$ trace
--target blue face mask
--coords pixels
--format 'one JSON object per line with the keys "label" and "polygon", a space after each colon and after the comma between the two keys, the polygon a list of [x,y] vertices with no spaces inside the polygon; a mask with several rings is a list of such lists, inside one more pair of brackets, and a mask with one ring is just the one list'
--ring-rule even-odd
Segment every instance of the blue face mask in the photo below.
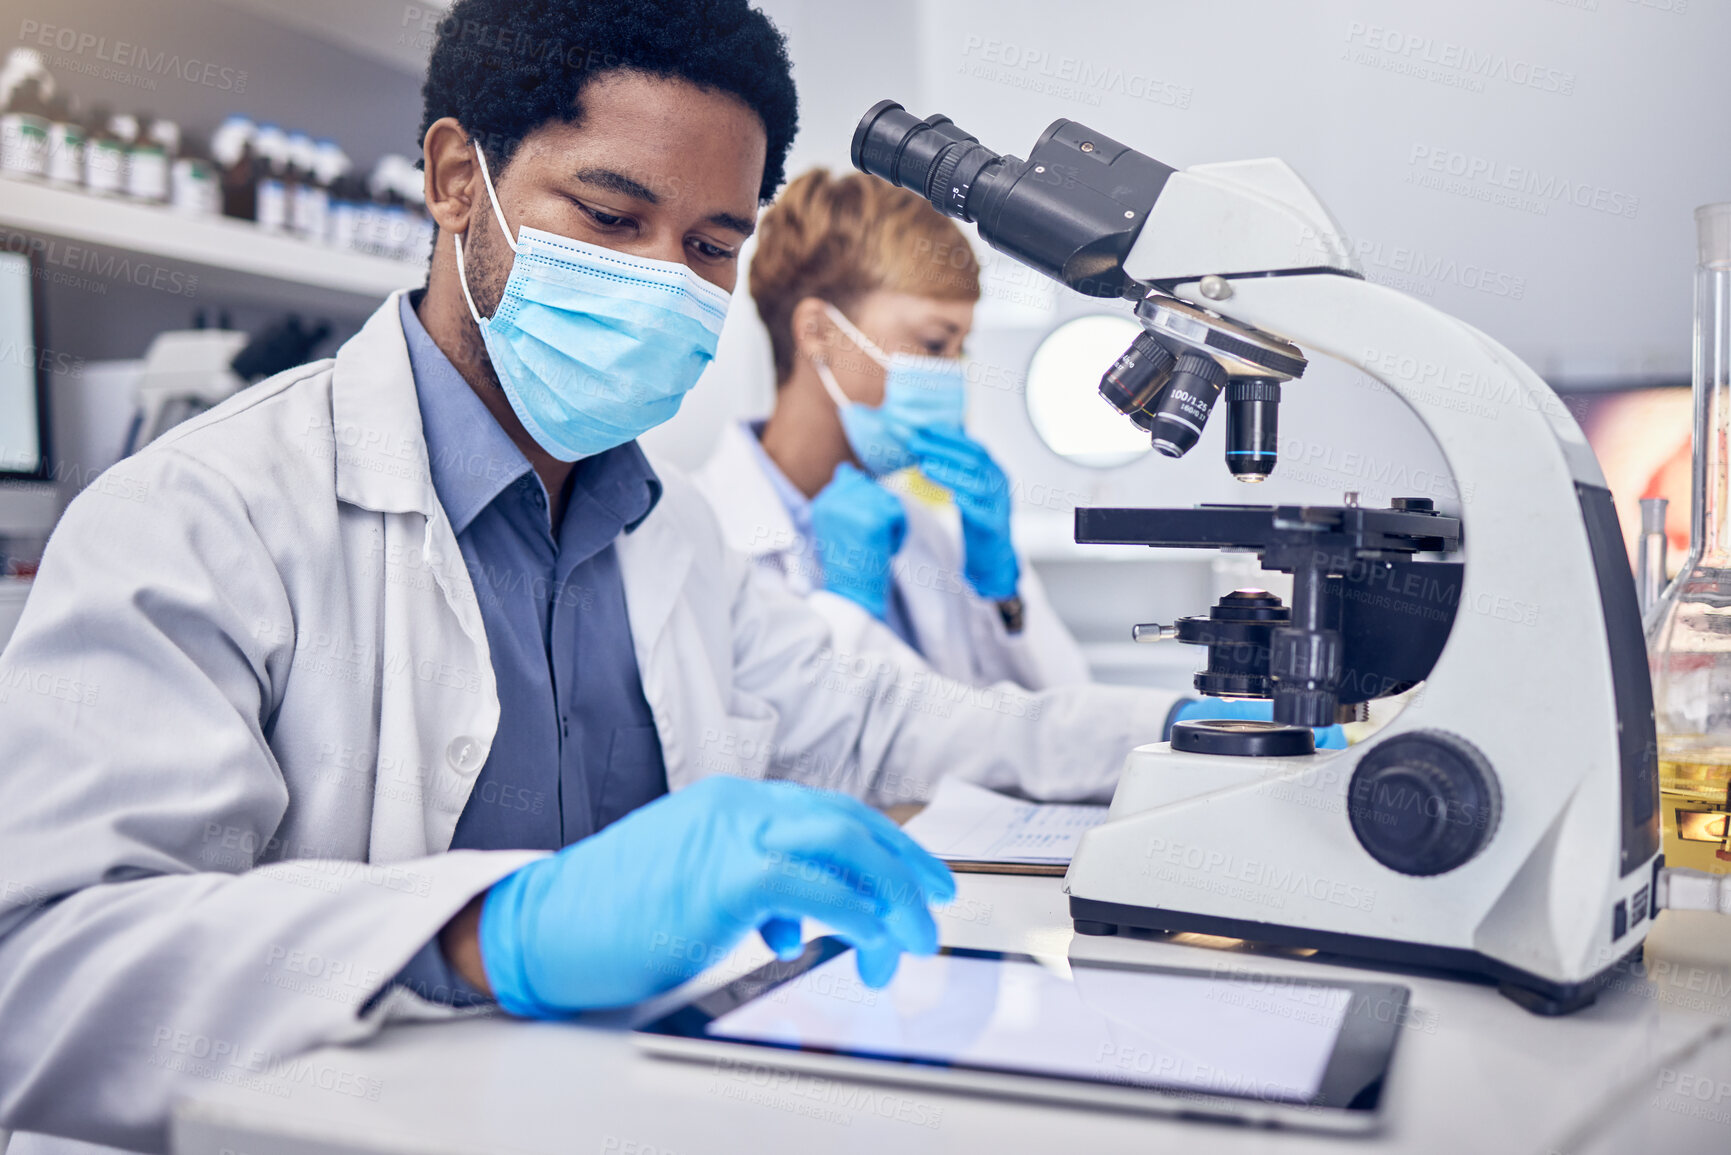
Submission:
{"label": "blue face mask", "polygon": [[462,237],[453,234],[460,282],[494,368],[512,408],[535,441],[552,456],[567,463],[617,447],[671,418],[714,355],[731,295],[679,263],[636,257],[524,226],[514,241],[496,199],[484,156],[476,148],[484,183],[500,228],[515,255],[502,298],[491,319],[480,317],[466,282]]}
{"label": "blue face mask", "polygon": [[886,371],[884,403],[874,409],[846,397],[826,362],[819,360],[813,363],[820,380],[837,406],[848,443],[868,473],[881,477],[915,465],[915,460],[908,447],[916,430],[947,426],[961,428],[965,413],[965,374],[960,360],[902,354],[886,355],[834,306],[824,303],[830,317],[849,339]]}

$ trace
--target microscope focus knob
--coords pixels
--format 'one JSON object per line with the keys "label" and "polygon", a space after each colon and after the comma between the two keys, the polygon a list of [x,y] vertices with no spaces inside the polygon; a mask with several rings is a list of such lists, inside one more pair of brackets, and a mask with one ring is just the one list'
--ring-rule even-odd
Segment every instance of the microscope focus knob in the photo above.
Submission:
{"label": "microscope focus knob", "polygon": [[1489,842],[1499,822],[1501,798],[1497,777],[1486,758],[1468,741],[1443,731],[1421,730],[1396,736],[1379,744],[1359,762],[1349,786],[1348,815],[1360,843],[1377,861],[1400,873],[1421,876],[1440,875],[1467,862]]}

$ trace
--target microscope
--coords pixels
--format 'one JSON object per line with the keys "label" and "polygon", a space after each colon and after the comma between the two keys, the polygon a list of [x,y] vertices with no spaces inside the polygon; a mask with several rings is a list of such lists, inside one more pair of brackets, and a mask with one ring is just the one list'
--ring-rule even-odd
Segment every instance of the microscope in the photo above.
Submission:
{"label": "microscope", "polygon": [[[1224,397],[1227,470],[1242,480],[1261,480],[1277,468],[1280,395],[1318,353],[1356,367],[1405,400],[1434,435],[1466,499],[1457,516],[1415,496],[1370,509],[1349,494],[1341,506],[1206,505],[1189,509],[1077,508],[1076,541],[1255,552],[1263,569],[1292,574],[1291,605],[1262,590],[1235,591],[1202,615],[1134,633],[1207,648],[1196,689],[1212,696],[1272,699],[1272,721],[1178,722],[1169,741],[1130,753],[1105,822],[1085,835],[1065,880],[1077,933],[1191,932],[1477,977],[1538,1014],[1565,1014],[1589,1004],[1620,962],[1639,951],[1658,906],[1660,839],[1654,711],[1634,585],[1608,487],[1579,427],[1542,379],[1491,337],[1405,294],[1366,281],[1339,226],[1294,170],[1274,158],[1173,168],[1069,119],[1053,122],[1023,160],[991,151],[942,115],[919,119],[887,100],[867,111],[851,142],[854,166],[923,195],[943,214],[973,223],[989,245],[1085,295],[1131,301],[1143,330],[1102,379],[1099,392],[1171,458],[1187,453]],[[1394,715],[1370,736],[1344,750],[1315,750],[1313,729],[1376,710]]]}

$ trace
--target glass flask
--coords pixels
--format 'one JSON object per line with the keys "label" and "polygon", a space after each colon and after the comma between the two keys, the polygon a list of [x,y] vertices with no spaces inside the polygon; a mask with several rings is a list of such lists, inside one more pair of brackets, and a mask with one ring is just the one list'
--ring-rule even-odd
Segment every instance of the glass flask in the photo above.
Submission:
{"label": "glass flask", "polygon": [[1731,551],[1731,405],[1731,203],[1704,205],[1696,211],[1699,243],[1695,293],[1694,359],[1693,492],[1690,550],[1680,570],[1646,618],[1659,747],[1663,845],[1668,865],[1731,873],[1731,798]]}

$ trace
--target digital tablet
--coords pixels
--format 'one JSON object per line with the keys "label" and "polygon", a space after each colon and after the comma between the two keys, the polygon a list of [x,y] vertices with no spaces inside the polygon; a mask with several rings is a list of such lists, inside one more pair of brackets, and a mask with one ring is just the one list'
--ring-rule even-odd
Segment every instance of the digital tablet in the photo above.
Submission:
{"label": "digital tablet", "polygon": [[1073,960],[1048,963],[1020,954],[948,948],[931,957],[903,956],[893,982],[881,991],[862,985],[850,946],[833,937],[814,940],[797,960],[773,962],[637,1030],[640,1045],[656,1055],[1075,1104],[1335,1131],[1368,1131],[1378,1124],[1383,1085],[1411,992],[1399,985],[1238,972],[1238,962],[1207,971]]}

